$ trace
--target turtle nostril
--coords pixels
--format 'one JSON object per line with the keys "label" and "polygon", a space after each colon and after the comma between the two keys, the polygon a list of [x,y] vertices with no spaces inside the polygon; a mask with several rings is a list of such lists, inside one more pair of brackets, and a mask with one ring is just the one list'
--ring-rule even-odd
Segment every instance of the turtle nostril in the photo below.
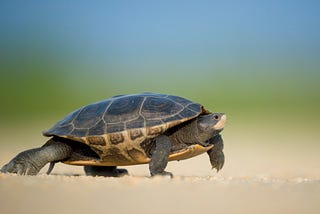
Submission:
{"label": "turtle nostril", "polygon": [[219,116],[218,115],[214,115],[214,119],[217,120],[219,119]]}

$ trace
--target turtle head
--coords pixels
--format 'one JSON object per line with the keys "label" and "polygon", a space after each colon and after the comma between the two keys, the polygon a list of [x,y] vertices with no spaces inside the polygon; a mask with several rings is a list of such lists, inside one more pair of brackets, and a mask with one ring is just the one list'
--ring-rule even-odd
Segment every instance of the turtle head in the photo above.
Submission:
{"label": "turtle head", "polygon": [[203,143],[220,133],[223,129],[225,125],[226,121],[226,114],[224,113],[211,113],[213,114],[203,115],[199,116],[199,117],[197,121],[198,134],[197,139],[198,137],[199,141]]}

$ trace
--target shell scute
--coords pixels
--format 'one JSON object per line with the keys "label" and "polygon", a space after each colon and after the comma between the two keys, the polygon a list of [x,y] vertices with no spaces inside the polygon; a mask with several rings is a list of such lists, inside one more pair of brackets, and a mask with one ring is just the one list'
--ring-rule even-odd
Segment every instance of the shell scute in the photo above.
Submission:
{"label": "shell scute", "polygon": [[142,133],[141,129],[133,129],[129,130],[129,135],[131,140],[133,141],[138,138],[143,137],[143,131]]}
{"label": "shell scute", "polygon": [[91,136],[87,138],[88,142],[92,145],[94,145],[105,146],[106,144],[105,138],[102,136]]}
{"label": "shell scute", "polygon": [[179,105],[175,102],[169,99],[161,99],[154,97],[148,97],[145,101],[143,107],[142,105],[141,114],[146,120],[151,119],[164,118],[170,116],[175,113],[181,111],[183,108],[183,106]]}
{"label": "shell scute", "polygon": [[161,126],[157,126],[153,127],[148,127],[147,130],[147,136],[151,138],[155,137],[163,133],[164,133],[165,129]]}
{"label": "shell scute", "polygon": [[124,142],[124,137],[122,133],[121,132],[119,133],[112,133],[108,134],[108,140],[111,144],[116,145]]}
{"label": "shell scute", "polygon": [[163,124],[163,123],[160,119],[157,119],[153,120],[146,120],[146,127],[148,127],[159,126]]}
{"label": "shell scute", "polygon": [[126,124],[127,129],[130,129],[141,128],[145,126],[145,119],[141,116],[139,116],[139,117],[133,120],[128,121]]}
{"label": "shell scute", "polygon": [[105,134],[105,130],[106,126],[105,122],[102,120],[100,120],[95,126],[90,128],[88,134],[89,136],[94,135],[101,135]]}
{"label": "shell scute", "polygon": [[111,105],[109,106],[104,115],[104,120],[108,123],[117,123],[126,121],[134,119],[138,117],[139,117],[139,110],[144,98],[139,96],[127,96],[125,97],[120,97],[116,99],[113,100]]}
{"label": "shell scute", "polygon": [[106,109],[109,105],[110,104],[110,100],[106,100],[99,103],[98,104],[96,103],[89,105],[81,109],[78,115],[74,118],[73,123],[76,128],[90,128],[96,126],[96,125],[101,119]]}
{"label": "shell scute", "polygon": [[88,129],[82,128],[75,128],[71,133],[72,136],[87,136],[88,134]]}
{"label": "shell scute", "polygon": [[202,106],[196,103],[191,103],[187,106],[186,107],[186,108],[191,110],[195,112],[196,113],[203,111],[202,110]]}
{"label": "shell scute", "polygon": [[177,115],[173,115],[173,116],[162,119],[163,122],[166,123],[173,121],[178,121],[184,118],[184,117],[179,114],[175,114]]}
{"label": "shell scute", "polygon": [[193,103],[193,102],[182,97],[171,95],[170,94],[167,98],[174,101],[174,102],[178,103],[183,106],[185,107],[186,106],[192,103]]}
{"label": "shell scute", "polygon": [[113,124],[107,124],[107,133],[114,133],[121,132],[125,130],[125,126],[124,123],[117,123]]}

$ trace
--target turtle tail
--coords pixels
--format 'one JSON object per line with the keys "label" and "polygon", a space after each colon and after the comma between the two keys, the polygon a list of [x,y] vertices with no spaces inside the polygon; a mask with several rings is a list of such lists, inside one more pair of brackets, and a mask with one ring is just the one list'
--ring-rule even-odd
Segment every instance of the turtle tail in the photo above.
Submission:
{"label": "turtle tail", "polygon": [[50,162],[49,168],[48,169],[46,173],[48,175],[51,173],[55,165],[55,162]]}

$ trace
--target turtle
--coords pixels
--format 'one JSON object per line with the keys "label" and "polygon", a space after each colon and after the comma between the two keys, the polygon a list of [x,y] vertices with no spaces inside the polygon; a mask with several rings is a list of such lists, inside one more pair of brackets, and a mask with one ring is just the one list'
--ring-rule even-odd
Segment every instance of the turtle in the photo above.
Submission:
{"label": "turtle", "polygon": [[50,163],[47,174],[51,173],[55,163],[60,162],[67,164],[84,166],[85,174],[91,176],[111,176],[116,177],[127,175],[129,171],[116,167],[140,164],[149,164],[149,169],[151,176],[173,176],[171,172],[164,171],[169,161],[188,159],[207,152],[212,167],[218,171],[223,167],[225,159],[223,151],[223,140],[220,133],[224,128],[226,120],[226,113],[212,113],[202,105],[182,97],[173,95],[145,92],[137,94],[120,95],[79,108],[66,116],[49,130],[43,132],[43,135],[50,138],[43,146],[21,152],[0,169],[1,173],[15,173],[21,175],[37,175],[46,164]]}

